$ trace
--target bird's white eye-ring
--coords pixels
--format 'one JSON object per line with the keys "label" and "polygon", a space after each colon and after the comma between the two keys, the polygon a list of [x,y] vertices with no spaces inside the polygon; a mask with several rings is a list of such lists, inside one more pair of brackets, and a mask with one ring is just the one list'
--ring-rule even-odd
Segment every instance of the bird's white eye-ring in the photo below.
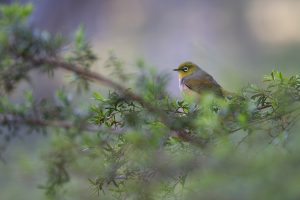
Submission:
{"label": "bird's white eye-ring", "polygon": [[182,71],[187,72],[188,71],[188,67],[184,67],[183,66]]}

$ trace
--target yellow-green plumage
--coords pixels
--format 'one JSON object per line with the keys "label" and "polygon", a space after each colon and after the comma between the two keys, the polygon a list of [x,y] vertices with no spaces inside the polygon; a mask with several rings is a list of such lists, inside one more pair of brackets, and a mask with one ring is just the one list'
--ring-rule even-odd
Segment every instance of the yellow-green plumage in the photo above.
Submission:
{"label": "yellow-green plumage", "polygon": [[214,80],[212,76],[207,73],[195,64],[191,62],[188,61],[183,63],[179,65],[177,69],[173,70],[178,72],[180,89],[185,92],[186,91],[190,90],[199,94],[201,94],[204,92],[211,92],[220,97],[224,97],[224,95],[221,86]]}

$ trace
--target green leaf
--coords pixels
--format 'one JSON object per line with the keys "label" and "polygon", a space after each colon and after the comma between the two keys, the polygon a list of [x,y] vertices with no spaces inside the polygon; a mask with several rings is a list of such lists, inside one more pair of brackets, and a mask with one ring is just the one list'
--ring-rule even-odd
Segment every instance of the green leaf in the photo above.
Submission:
{"label": "green leaf", "polygon": [[24,4],[22,5],[18,3],[12,3],[14,4],[6,5],[1,5],[0,8],[0,13],[2,14],[1,18],[1,22],[2,20],[6,20],[2,22],[10,23],[8,22],[13,22],[23,21],[27,19],[27,18],[31,13],[33,9],[33,5],[30,3]]}
{"label": "green leaf", "polygon": [[80,25],[76,31],[75,34],[75,43],[76,49],[82,49],[84,47],[85,43],[85,31],[83,25]]}
{"label": "green leaf", "polygon": [[96,99],[94,100],[103,101],[105,100],[103,96],[100,92],[93,92],[93,97]]}
{"label": "green leaf", "polygon": [[281,81],[285,80],[283,78],[283,76],[281,72],[280,71],[278,75]]}
{"label": "green leaf", "polygon": [[272,80],[275,80],[274,73],[275,73],[274,69],[271,73]]}

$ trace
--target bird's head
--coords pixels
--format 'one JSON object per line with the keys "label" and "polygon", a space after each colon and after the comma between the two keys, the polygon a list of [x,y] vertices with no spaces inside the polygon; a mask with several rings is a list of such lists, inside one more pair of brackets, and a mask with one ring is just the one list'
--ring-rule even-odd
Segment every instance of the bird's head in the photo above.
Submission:
{"label": "bird's head", "polygon": [[195,64],[189,61],[188,61],[186,62],[185,62],[179,65],[178,68],[177,68],[173,70],[178,72],[178,74],[179,78],[181,79],[192,74],[197,71],[201,69]]}

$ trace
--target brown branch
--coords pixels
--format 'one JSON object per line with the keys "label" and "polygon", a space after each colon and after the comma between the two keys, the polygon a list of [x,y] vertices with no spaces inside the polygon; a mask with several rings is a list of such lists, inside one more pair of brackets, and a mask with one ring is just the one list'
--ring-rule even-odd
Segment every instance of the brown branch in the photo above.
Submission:
{"label": "brown branch", "polygon": [[[269,121],[270,120],[274,120],[279,118],[290,114],[300,110],[300,107],[297,108],[292,110],[287,111],[284,113],[283,113],[279,116],[276,115],[274,116],[267,117],[253,121],[249,122],[248,125],[249,126],[255,126],[253,125]],[[237,127],[237,128],[229,130],[229,134],[235,133],[236,132],[245,128],[246,127]],[[293,120],[296,121],[300,116],[300,112],[298,113],[297,113],[293,116]]]}
{"label": "brown branch", "polygon": [[262,110],[267,108],[271,108],[273,106],[270,104],[267,104],[257,107],[257,110]]}
{"label": "brown branch", "polygon": [[6,114],[5,115],[1,114],[0,117],[0,124],[4,125],[8,124],[12,124],[16,123],[21,124],[25,124],[35,126],[54,127],[66,129],[78,128],[80,130],[94,132],[100,131],[102,129],[85,124],[79,125],[81,126],[76,127],[73,122],[68,121],[48,120],[43,119],[27,118],[16,115]]}
{"label": "brown branch", "polygon": [[53,65],[53,67],[64,69],[64,70],[78,74],[92,81],[96,81],[116,90],[117,91],[127,98],[137,102],[144,106],[148,111],[154,112],[163,113],[162,112],[151,104],[147,102],[141,97],[130,91],[126,88],[119,84],[109,79],[98,73],[89,70],[84,68],[85,67],[75,65],[61,60],[58,58],[43,58],[41,59],[31,59],[32,62],[36,64],[48,64]]}
{"label": "brown branch", "polygon": [[190,134],[185,131],[180,131],[174,130],[173,125],[173,120],[168,117],[162,110],[156,107],[152,103],[146,102],[143,98],[136,94],[132,92],[120,84],[113,81],[109,79],[98,73],[89,70],[81,66],[76,65],[71,63],[68,63],[58,58],[54,57],[55,58],[29,58],[33,63],[37,65],[48,64],[53,65],[53,67],[60,68],[70,72],[72,72],[84,77],[89,80],[96,81],[109,87],[114,89],[120,93],[125,97],[139,103],[151,113],[156,114],[160,118],[161,122],[165,124],[170,130],[175,131],[178,137],[185,141],[195,145],[203,147],[206,142],[202,140],[202,139]]}
{"label": "brown branch", "polygon": [[200,138],[201,137],[194,135],[196,134],[189,133],[186,131],[175,131],[175,137],[178,138],[183,141],[188,142],[196,146],[203,148],[207,145],[209,141],[208,139]]}

